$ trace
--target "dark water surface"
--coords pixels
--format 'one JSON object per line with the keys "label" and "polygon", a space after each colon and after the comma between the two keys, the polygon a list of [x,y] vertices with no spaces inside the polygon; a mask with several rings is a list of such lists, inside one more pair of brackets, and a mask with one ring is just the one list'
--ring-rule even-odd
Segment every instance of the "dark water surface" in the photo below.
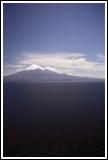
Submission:
{"label": "dark water surface", "polygon": [[105,148],[104,149],[105,142],[104,138],[105,120],[105,97],[104,92],[105,88],[104,83],[96,82],[98,83],[4,83],[4,103],[3,107],[4,125],[4,148],[4,156],[31,156],[35,157],[39,156],[56,156],[61,157],[70,156],[68,157],[86,156],[90,157],[91,156],[104,156]]}

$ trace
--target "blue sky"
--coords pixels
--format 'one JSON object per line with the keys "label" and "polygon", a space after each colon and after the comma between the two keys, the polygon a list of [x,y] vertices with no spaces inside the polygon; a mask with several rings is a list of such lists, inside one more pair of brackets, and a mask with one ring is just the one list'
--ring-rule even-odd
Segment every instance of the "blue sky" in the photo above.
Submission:
{"label": "blue sky", "polygon": [[4,11],[3,16],[4,42],[4,76],[21,70],[30,65],[35,63],[35,64],[43,66],[47,66],[55,68],[65,73],[68,73],[74,75],[87,76],[100,77],[104,77],[104,65],[105,41],[104,43],[105,37],[105,4],[13,4],[9,4],[7,3],[2,6]]}

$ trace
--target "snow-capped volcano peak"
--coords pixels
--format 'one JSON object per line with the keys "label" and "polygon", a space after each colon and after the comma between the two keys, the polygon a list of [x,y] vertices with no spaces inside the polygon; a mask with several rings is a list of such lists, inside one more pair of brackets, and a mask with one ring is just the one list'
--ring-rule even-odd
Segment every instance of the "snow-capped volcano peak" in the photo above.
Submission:
{"label": "snow-capped volcano peak", "polygon": [[[69,81],[78,82],[85,82],[94,81],[98,81],[98,79],[88,78],[86,77],[74,76],[66,74],[65,74],[61,72],[57,69],[50,66],[42,67],[35,64],[33,64],[24,69],[19,72],[16,73],[8,76],[5,76],[5,81],[16,82],[55,82],[53,81],[58,82],[58,81],[61,82],[71,82]],[[99,81],[103,81],[101,78]]]}
{"label": "snow-capped volcano peak", "polygon": [[43,70],[44,68],[39,66],[35,64],[33,64],[31,65],[24,70],[34,70],[38,69]]}
{"label": "snow-capped volcano peak", "polygon": [[58,73],[62,73],[55,68],[49,67],[48,66],[43,69],[46,70],[47,70]]}
{"label": "snow-capped volcano peak", "polygon": [[55,68],[49,67],[50,66],[44,67],[42,67],[38,65],[34,64],[31,65],[24,70],[30,70],[28,71],[33,70],[38,70],[36,69],[44,71],[50,71],[58,73],[62,73]]}

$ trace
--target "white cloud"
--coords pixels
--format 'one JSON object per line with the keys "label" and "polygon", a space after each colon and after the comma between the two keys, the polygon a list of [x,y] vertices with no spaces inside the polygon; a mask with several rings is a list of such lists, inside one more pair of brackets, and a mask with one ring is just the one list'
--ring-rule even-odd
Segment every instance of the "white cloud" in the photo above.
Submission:
{"label": "white cloud", "polygon": [[24,67],[24,65],[16,64],[5,64],[4,67],[7,68],[15,68],[15,69]]}
{"label": "white cloud", "polygon": [[[25,53],[23,57],[20,57],[22,58],[18,60],[16,65],[9,64],[7,65],[16,69],[16,71],[19,71],[23,69],[32,64],[34,64],[39,65],[43,67],[47,67],[54,68],[60,72],[66,73],[74,75],[86,76],[93,77],[104,77],[105,68],[104,67],[103,55],[97,55],[98,59],[98,61],[88,61],[86,54],[80,53],[49,53],[51,54],[45,53]],[[5,66],[4,66],[5,68],[7,67]]]}

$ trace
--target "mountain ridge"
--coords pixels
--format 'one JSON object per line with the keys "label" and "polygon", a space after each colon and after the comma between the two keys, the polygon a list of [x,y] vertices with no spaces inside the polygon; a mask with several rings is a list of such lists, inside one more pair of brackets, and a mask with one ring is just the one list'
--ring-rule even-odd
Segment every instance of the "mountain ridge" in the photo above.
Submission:
{"label": "mountain ridge", "polygon": [[47,67],[42,67],[34,64],[30,66],[21,71],[11,75],[5,76],[4,77],[4,81],[13,82],[85,82],[98,81],[102,81],[105,79],[94,78],[88,77],[84,77],[78,76],[68,75],[64,73],[59,73],[55,68]]}

